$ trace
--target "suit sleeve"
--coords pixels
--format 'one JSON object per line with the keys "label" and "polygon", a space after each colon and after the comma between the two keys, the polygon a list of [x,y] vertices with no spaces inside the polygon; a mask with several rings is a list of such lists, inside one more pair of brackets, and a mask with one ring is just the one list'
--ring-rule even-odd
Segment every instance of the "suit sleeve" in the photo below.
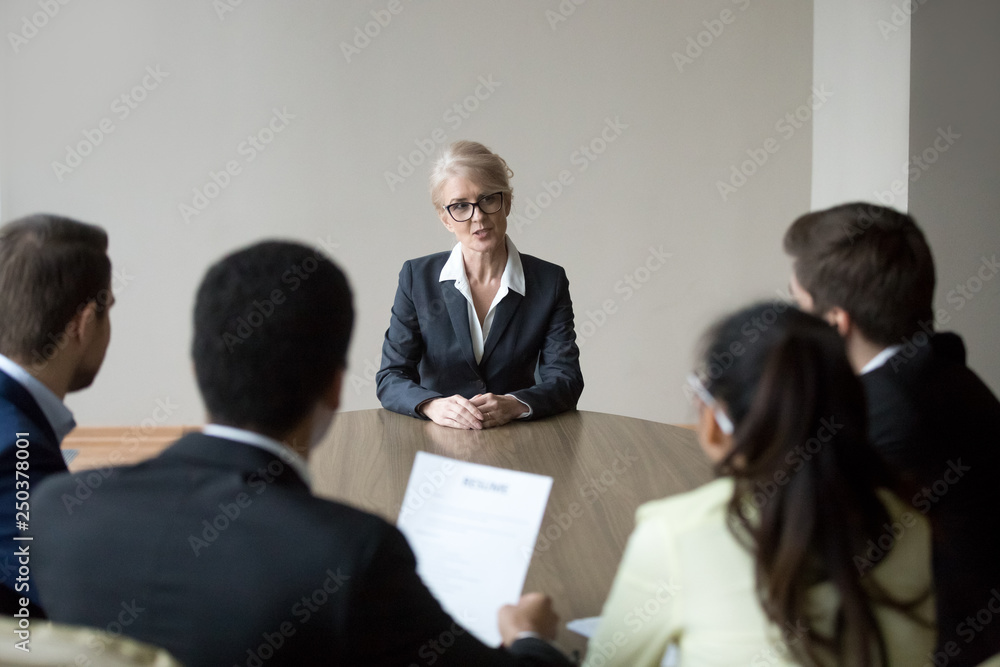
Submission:
{"label": "suit sleeve", "polygon": [[359,664],[433,665],[440,667],[455,667],[473,665],[480,667],[508,666],[529,667],[552,665],[567,667],[572,664],[563,654],[546,642],[535,639],[518,640],[510,649],[495,649],[484,645],[447,614],[423,583],[416,571],[415,558],[401,533],[391,526],[386,526],[384,539],[380,540],[351,602],[351,636],[357,638],[357,652],[355,656]]}
{"label": "suit sleeve", "polygon": [[0,478],[11,483],[9,488],[13,490],[16,473],[16,464],[18,460],[16,442],[16,433],[22,430],[29,434],[27,438],[30,444],[27,448],[29,455],[30,478],[33,484],[50,475],[67,472],[67,467],[59,445],[37,434],[36,430],[27,425],[19,425],[15,424],[9,433],[4,433],[0,445]]}
{"label": "suit sleeve", "polygon": [[582,373],[579,362],[579,349],[576,343],[573,309],[569,291],[569,283],[564,270],[560,268],[557,280],[557,293],[554,307],[549,314],[546,334],[538,359],[539,382],[529,388],[512,392],[510,394],[532,407],[532,419],[542,418],[570,410],[575,408],[584,386]]}
{"label": "suit sleeve", "polygon": [[940,472],[937,467],[942,463],[932,459],[933,445],[929,437],[932,430],[921,410],[899,388],[888,376],[889,368],[884,367],[862,376],[869,412],[869,437],[873,447],[887,465],[892,474],[899,477],[903,484],[920,486],[933,483]]}
{"label": "suit sleeve", "polygon": [[[14,536],[20,534],[16,527],[16,494],[18,490],[17,463],[24,460],[17,457],[16,432],[28,432],[28,471],[31,493],[45,479],[68,471],[58,444],[41,435],[38,428],[26,422],[4,420],[4,425],[7,430],[2,436],[0,443],[0,519],[0,538],[6,543],[0,550],[0,584],[14,589],[17,563],[11,555],[19,543],[11,541]],[[40,604],[33,576],[27,596],[36,604]]]}
{"label": "suit sleeve", "polygon": [[425,419],[423,415],[416,413],[416,406],[427,400],[440,397],[440,393],[421,387],[418,366],[426,346],[421,334],[417,312],[412,296],[412,273],[411,264],[408,260],[399,273],[399,281],[391,313],[390,324],[386,332],[382,350],[381,366],[376,376],[376,393],[383,407],[398,413]]}

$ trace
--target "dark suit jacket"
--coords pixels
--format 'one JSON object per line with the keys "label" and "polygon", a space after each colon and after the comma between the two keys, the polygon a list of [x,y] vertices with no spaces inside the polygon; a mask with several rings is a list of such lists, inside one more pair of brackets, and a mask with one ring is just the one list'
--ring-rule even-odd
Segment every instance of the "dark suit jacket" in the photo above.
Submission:
{"label": "dark suit jacket", "polygon": [[43,600],[53,620],[114,630],[165,648],[188,667],[244,665],[511,665],[569,664],[559,652],[541,640],[521,639],[508,651],[488,648],[464,631],[441,608],[417,575],[414,556],[401,533],[382,519],[350,507],[314,497],[296,472],[280,459],[257,447],[197,433],[183,437],[157,458],[131,467],[112,469],[80,503],[66,503],[87,473],[50,478],[35,498],[35,568]]}
{"label": "dark suit jacket", "polygon": [[976,374],[965,365],[965,346],[957,335],[942,332],[931,337],[922,345],[908,344],[883,366],[862,376],[869,406],[871,442],[901,479],[899,494],[931,519],[934,538],[934,571],[938,605],[939,645],[954,641],[961,652],[950,659],[949,666],[975,665],[1000,651],[1000,619],[977,630],[976,615],[1000,588],[1000,513],[996,491],[1000,474],[1000,403]]}
{"label": "dark suit jacket", "polygon": [[[0,370],[0,585],[6,589],[0,591],[0,612],[16,611],[18,598],[27,596],[36,606],[40,600],[32,582],[17,582],[19,559],[13,553],[23,545],[28,545],[29,555],[33,548],[30,542],[14,542],[13,536],[28,534],[17,528],[16,521],[25,518],[16,515],[16,493],[20,490],[29,492],[29,509],[33,509],[31,496],[37,486],[45,477],[67,470],[56,435],[37,402],[22,385]],[[16,433],[27,433],[28,447],[26,478],[17,476]],[[33,523],[29,512],[29,526]]]}
{"label": "dark suit jacket", "polygon": [[468,302],[451,281],[439,282],[439,275],[450,254],[443,252],[405,262],[399,275],[399,283],[383,347],[381,368],[377,375],[377,394],[384,408],[419,418],[416,407],[428,399],[458,394],[468,398],[481,393],[510,394],[530,405],[535,419],[574,409],[583,388],[568,281],[562,268],[529,255],[520,254],[525,280],[525,296],[510,290],[497,307],[480,363],[475,362],[468,317]]}

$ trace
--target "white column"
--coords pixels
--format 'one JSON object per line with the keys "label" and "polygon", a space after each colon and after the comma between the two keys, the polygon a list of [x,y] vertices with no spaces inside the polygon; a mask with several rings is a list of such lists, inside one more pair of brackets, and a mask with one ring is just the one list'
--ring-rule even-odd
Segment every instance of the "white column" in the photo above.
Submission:
{"label": "white column", "polygon": [[831,97],[815,115],[813,123],[813,144],[811,205],[814,210],[853,200],[879,201],[905,211],[908,197],[906,168],[909,145],[910,47],[910,13],[919,0],[814,0],[813,84],[831,92]]}

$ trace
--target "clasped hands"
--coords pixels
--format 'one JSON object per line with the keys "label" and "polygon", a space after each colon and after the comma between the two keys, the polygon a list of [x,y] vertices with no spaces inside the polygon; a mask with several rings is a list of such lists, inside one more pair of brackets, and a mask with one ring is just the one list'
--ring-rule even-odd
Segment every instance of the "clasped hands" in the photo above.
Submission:
{"label": "clasped hands", "polygon": [[504,425],[528,411],[526,405],[514,397],[489,393],[476,395],[470,399],[457,395],[433,399],[423,404],[420,408],[424,415],[437,424],[453,428],[480,430]]}

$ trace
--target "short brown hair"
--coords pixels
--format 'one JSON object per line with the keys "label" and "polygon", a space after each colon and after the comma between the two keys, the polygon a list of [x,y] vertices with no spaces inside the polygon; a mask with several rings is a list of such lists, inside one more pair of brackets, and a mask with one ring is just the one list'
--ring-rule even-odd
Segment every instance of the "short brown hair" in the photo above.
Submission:
{"label": "short brown hair", "polygon": [[794,271],[799,284],[812,296],[816,313],[824,313],[834,307],[840,307],[850,315],[863,335],[875,344],[893,345],[925,326],[931,326],[935,272],[932,254],[923,234],[911,216],[889,208],[861,202],[856,202],[801,216],[788,229],[784,238],[784,250],[794,258]]}
{"label": "short brown hair", "polygon": [[54,215],[37,214],[15,220],[0,228],[0,353],[30,361],[50,344],[58,345],[67,325],[89,302],[96,302],[98,312],[103,314],[110,301],[111,264],[107,254],[108,239],[105,231],[97,226]]}

